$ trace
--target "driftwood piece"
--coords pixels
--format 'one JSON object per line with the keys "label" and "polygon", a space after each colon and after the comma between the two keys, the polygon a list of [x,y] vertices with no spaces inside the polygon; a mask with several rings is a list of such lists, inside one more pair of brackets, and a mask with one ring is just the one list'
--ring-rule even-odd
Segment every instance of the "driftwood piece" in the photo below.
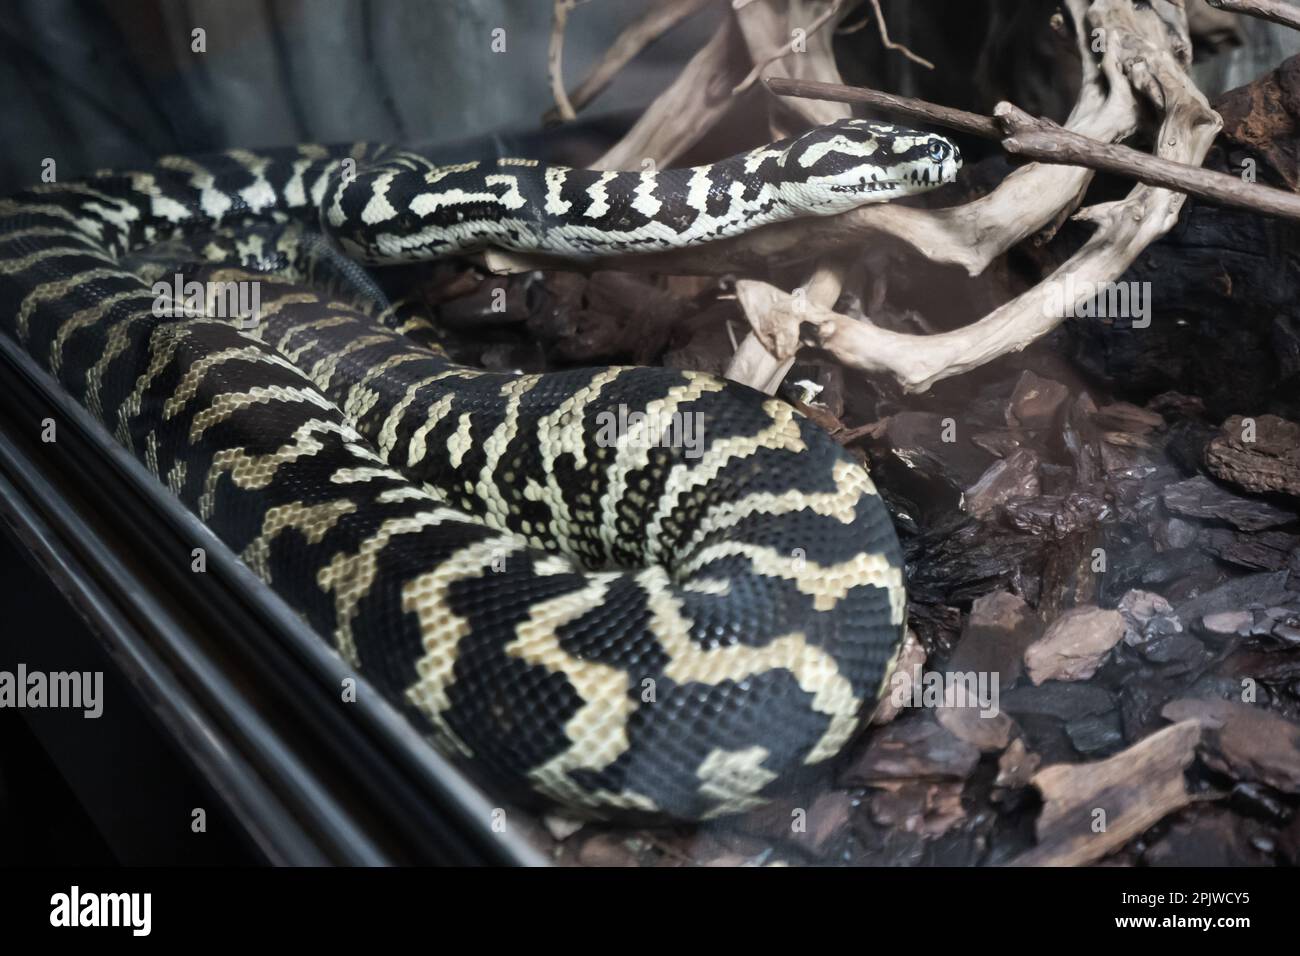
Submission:
{"label": "driftwood piece", "polygon": [[1245,14],[1296,29],[1300,29],[1300,9],[1285,0],[1207,0],[1212,7],[1232,12]]}
{"label": "driftwood piece", "polygon": [[[1123,201],[1097,204],[1075,217],[1094,223],[1097,229],[1081,249],[1038,285],[977,322],[957,331],[925,336],[904,335],[812,305],[796,304],[776,287],[754,280],[740,280],[737,295],[760,340],[778,358],[789,357],[781,352],[798,333],[781,330],[783,324],[797,328],[805,323],[816,329],[818,345],[852,368],[892,375],[906,391],[925,391],[938,381],[976,368],[1008,352],[1017,351],[1056,327],[1078,302],[1090,297],[1099,284],[1115,281],[1149,244],[1173,227],[1186,196],[1140,183]],[[1218,129],[1218,119],[1187,75],[1187,46],[1181,48],[1181,59],[1169,48],[1166,32],[1171,26],[1153,10],[1139,12],[1127,3],[1099,0],[1088,11],[1089,24],[1105,24],[1110,41],[1103,62],[1123,62],[1127,78],[1120,85],[1143,94],[1164,116],[1156,136],[1158,154],[1194,165],[1201,163]],[[1182,11],[1174,12],[1175,27]]]}
{"label": "driftwood piece", "polygon": [[1149,736],[1107,760],[1078,764],[1057,764],[1040,770],[1031,780],[1043,796],[1044,806],[1036,827],[1038,846],[1012,861],[1012,865],[1042,865],[1075,866],[1090,863],[1112,853],[1168,815],[1193,801],[1185,786],[1184,770],[1192,763],[1202,732],[1199,720],[1184,720]]}
{"label": "driftwood piece", "polygon": [[[725,377],[773,395],[793,364],[798,345],[797,341],[785,341],[769,349],[760,335],[748,334],[740,344],[726,370]],[[840,293],[844,279],[842,263],[829,262],[816,270],[801,290],[804,300],[822,308],[832,308]],[[797,335],[797,329],[787,324],[779,332],[783,335]]]}

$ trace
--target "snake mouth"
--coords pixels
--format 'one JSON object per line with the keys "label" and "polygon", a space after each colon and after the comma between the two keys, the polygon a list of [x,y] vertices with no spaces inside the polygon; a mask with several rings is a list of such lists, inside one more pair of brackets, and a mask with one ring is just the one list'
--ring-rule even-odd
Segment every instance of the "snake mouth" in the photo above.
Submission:
{"label": "snake mouth", "polygon": [[956,181],[956,169],[948,170],[944,164],[934,164],[911,170],[906,180],[912,184],[922,186],[938,186]]}
{"label": "snake mouth", "polygon": [[899,180],[867,180],[864,176],[859,179],[857,183],[853,184],[831,185],[830,191],[856,194],[865,193],[887,192],[897,189],[903,182]]}
{"label": "snake mouth", "polygon": [[865,175],[860,177],[856,183],[830,185],[829,191],[839,193],[865,194],[888,193],[904,187],[930,188],[956,181],[956,169],[946,169],[946,164],[935,164],[912,169],[901,178],[878,180],[868,180]]}

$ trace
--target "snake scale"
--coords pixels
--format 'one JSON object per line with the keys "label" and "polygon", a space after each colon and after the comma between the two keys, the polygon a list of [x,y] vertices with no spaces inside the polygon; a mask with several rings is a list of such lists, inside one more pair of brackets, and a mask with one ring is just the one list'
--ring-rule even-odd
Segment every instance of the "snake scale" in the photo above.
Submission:
{"label": "snake scale", "polygon": [[[687,247],[793,217],[830,214],[952,181],[961,159],[947,139],[875,122],[845,120],[708,165],[655,172],[591,172],[515,159],[437,166],[417,155],[363,144],[163,158],[152,169],[39,186],[0,202],[0,308],[6,331],[376,688],[418,721],[441,752],[463,759],[503,792],[542,795],[579,813],[701,819],[751,808],[838,753],[869,713],[901,644],[905,607],[900,552],[886,511],[864,468],[787,403],[704,374],[665,368],[584,368],[529,375],[464,368],[412,333],[429,326],[417,307],[371,297],[367,266],[411,263],[490,246],[582,258]],[[205,290],[255,280],[261,301],[253,323],[222,316]],[[202,303],[181,302],[153,282],[179,262],[206,292]]]}

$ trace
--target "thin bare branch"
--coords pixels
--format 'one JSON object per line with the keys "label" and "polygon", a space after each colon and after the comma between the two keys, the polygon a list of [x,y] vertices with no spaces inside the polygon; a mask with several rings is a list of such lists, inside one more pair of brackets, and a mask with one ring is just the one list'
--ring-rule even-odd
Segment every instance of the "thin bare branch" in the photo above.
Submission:
{"label": "thin bare branch", "polygon": [[593,168],[611,170],[637,168],[647,158],[660,166],[669,164],[708,132],[732,105],[729,91],[741,67],[734,64],[731,54],[737,31],[734,17],[729,17],[724,20],[708,43],[694,55],[671,85],[660,94],[624,137],[593,164]]}
{"label": "thin bare branch", "polygon": [[862,103],[882,112],[926,123],[932,123],[984,138],[998,140],[1004,135],[1002,129],[992,117],[931,103],[924,100],[899,96],[867,88],[783,77],[773,77],[765,80],[765,84],[774,94],[851,103]]}
{"label": "thin bare branch", "polygon": [[[715,0],[662,0],[651,5],[645,14],[630,24],[621,32],[587,75],[567,96],[573,110],[580,111],[598,96],[619,72],[646,48],[680,23],[712,4]],[[543,121],[550,124],[562,119],[559,106],[545,113]]]}
{"label": "thin bare branch", "polygon": [[560,117],[566,121],[576,119],[576,114],[567,94],[563,79],[562,58],[566,25],[569,12],[576,6],[576,0],[553,0],[553,20],[548,51],[548,73],[552,94]]}
{"label": "thin bare branch", "polygon": [[886,49],[898,51],[910,60],[932,71],[935,67],[932,62],[916,54],[904,45],[891,40],[881,8],[878,0],[869,0],[873,10],[882,43]]}
{"label": "thin bare branch", "polygon": [[1241,208],[1267,215],[1300,221],[1300,195],[1244,180],[1232,175],[1172,161],[1115,144],[1101,143],[1064,130],[1048,120],[1034,118],[1008,103],[998,104],[996,112],[1009,134],[1002,144],[1008,152],[1042,162],[1080,166],[1128,177],[1144,183],[1189,194],[1216,204]]}

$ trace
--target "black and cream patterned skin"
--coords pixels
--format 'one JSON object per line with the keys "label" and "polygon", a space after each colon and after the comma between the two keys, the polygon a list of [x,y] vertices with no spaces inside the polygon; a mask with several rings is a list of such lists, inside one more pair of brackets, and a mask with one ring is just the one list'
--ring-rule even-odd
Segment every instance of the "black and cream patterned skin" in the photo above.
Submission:
{"label": "black and cream patterned skin", "polygon": [[[335,266],[318,273],[310,239],[319,222],[357,258],[405,261],[490,244],[576,255],[688,245],[788,215],[843,209],[850,180],[855,204],[949,180],[958,160],[950,143],[876,124],[839,124],[705,168],[652,175],[574,172],[510,161],[438,173],[416,158],[365,146],[165,159],[147,173],[105,174],[0,200],[0,308],[9,333],[377,688],[424,721],[439,748],[476,766],[496,787],[541,794],[580,812],[706,818],[760,804],[790,777],[835,755],[873,708],[902,637],[905,601],[898,548],[886,513],[865,470],[786,403],[703,374],[655,368],[596,368],[525,376],[459,367],[407,334],[428,326],[413,307],[375,305],[363,271]],[[181,261],[190,280],[261,282],[260,321],[248,330],[225,318],[165,314],[150,286]],[[604,425],[636,413],[689,416],[699,444],[657,444]],[[525,205],[505,209],[498,200],[517,191]],[[860,145],[856,171],[845,160],[855,136]]]}
{"label": "black and cream patterned skin", "polygon": [[952,181],[961,163],[958,148],[944,138],[862,120],[845,120],[710,165],[657,172],[606,172],[545,166],[531,161],[502,159],[493,166],[477,163],[438,167],[412,154],[397,154],[338,184],[327,201],[324,215],[348,252],[360,261],[376,264],[410,261],[480,247],[487,241],[506,248],[579,257],[676,249],[733,235],[776,221],[845,211],[865,202],[894,199]]}

